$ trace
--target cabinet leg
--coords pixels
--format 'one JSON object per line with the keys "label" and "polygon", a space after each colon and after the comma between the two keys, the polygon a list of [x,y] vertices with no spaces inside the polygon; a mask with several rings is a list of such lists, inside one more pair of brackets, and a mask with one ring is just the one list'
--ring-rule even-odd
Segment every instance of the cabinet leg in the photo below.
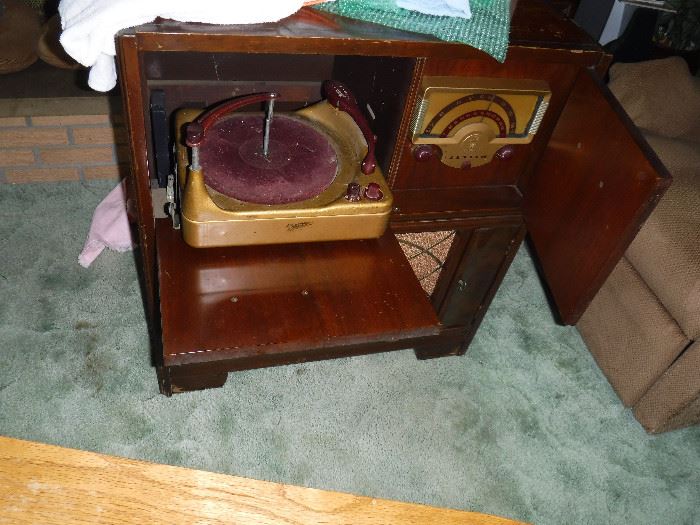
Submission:
{"label": "cabinet leg", "polygon": [[415,348],[414,351],[417,359],[422,360],[451,356],[456,356],[463,355],[466,351],[468,344],[472,337],[465,339],[463,328],[451,328],[445,330],[442,334],[444,339],[439,342]]}
{"label": "cabinet leg", "polygon": [[228,372],[199,373],[191,372],[185,367],[157,367],[158,380],[161,393],[169,397],[176,393],[186,392],[211,388],[217,388],[221,387],[226,383],[228,376]]}
{"label": "cabinet leg", "polygon": [[157,376],[159,387],[160,393],[168,397],[172,396],[172,386],[170,380],[169,370],[167,367],[157,366]]}
{"label": "cabinet leg", "polygon": [[462,355],[466,349],[454,344],[447,347],[436,346],[428,348],[413,349],[417,359],[422,360],[451,356]]}

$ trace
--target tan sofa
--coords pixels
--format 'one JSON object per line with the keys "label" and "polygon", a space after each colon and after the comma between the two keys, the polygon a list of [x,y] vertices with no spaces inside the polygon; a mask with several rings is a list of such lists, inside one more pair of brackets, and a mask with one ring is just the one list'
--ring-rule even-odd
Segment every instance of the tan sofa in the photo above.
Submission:
{"label": "tan sofa", "polygon": [[700,422],[700,79],[690,76],[686,63],[678,57],[648,62],[612,65],[609,86],[673,177],[673,183],[576,326],[602,370],[625,405],[633,408],[634,415],[648,432],[663,432]]}

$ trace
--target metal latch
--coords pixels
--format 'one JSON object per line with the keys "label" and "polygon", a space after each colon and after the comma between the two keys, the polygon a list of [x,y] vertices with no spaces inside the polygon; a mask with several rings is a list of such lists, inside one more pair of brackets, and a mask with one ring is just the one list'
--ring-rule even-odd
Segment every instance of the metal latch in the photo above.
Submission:
{"label": "metal latch", "polygon": [[168,174],[166,192],[166,209],[172,220],[173,228],[179,230],[181,225],[180,218],[177,208],[176,189],[176,183],[174,174]]}

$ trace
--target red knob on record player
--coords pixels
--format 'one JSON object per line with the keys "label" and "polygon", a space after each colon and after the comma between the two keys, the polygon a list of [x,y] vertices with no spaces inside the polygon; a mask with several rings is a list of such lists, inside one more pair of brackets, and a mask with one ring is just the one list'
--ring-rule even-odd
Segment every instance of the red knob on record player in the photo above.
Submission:
{"label": "red knob on record player", "polygon": [[348,201],[353,202],[359,202],[362,197],[361,192],[362,188],[357,182],[352,182],[348,184],[345,197]]}
{"label": "red knob on record player", "polygon": [[373,182],[368,184],[368,185],[365,189],[364,194],[365,198],[374,201],[380,201],[383,197],[383,193],[379,184]]}

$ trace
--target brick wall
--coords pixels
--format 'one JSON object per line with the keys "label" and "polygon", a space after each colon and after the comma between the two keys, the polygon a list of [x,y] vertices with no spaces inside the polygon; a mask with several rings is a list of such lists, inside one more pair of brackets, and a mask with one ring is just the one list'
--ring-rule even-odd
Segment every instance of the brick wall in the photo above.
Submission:
{"label": "brick wall", "polygon": [[127,135],[120,115],[93,114],[85,115],[30,116],[22,117],[0,117],[0,182],[13,183],[68,181],[99,179],[118,179],[126,175],[128,167]]}

